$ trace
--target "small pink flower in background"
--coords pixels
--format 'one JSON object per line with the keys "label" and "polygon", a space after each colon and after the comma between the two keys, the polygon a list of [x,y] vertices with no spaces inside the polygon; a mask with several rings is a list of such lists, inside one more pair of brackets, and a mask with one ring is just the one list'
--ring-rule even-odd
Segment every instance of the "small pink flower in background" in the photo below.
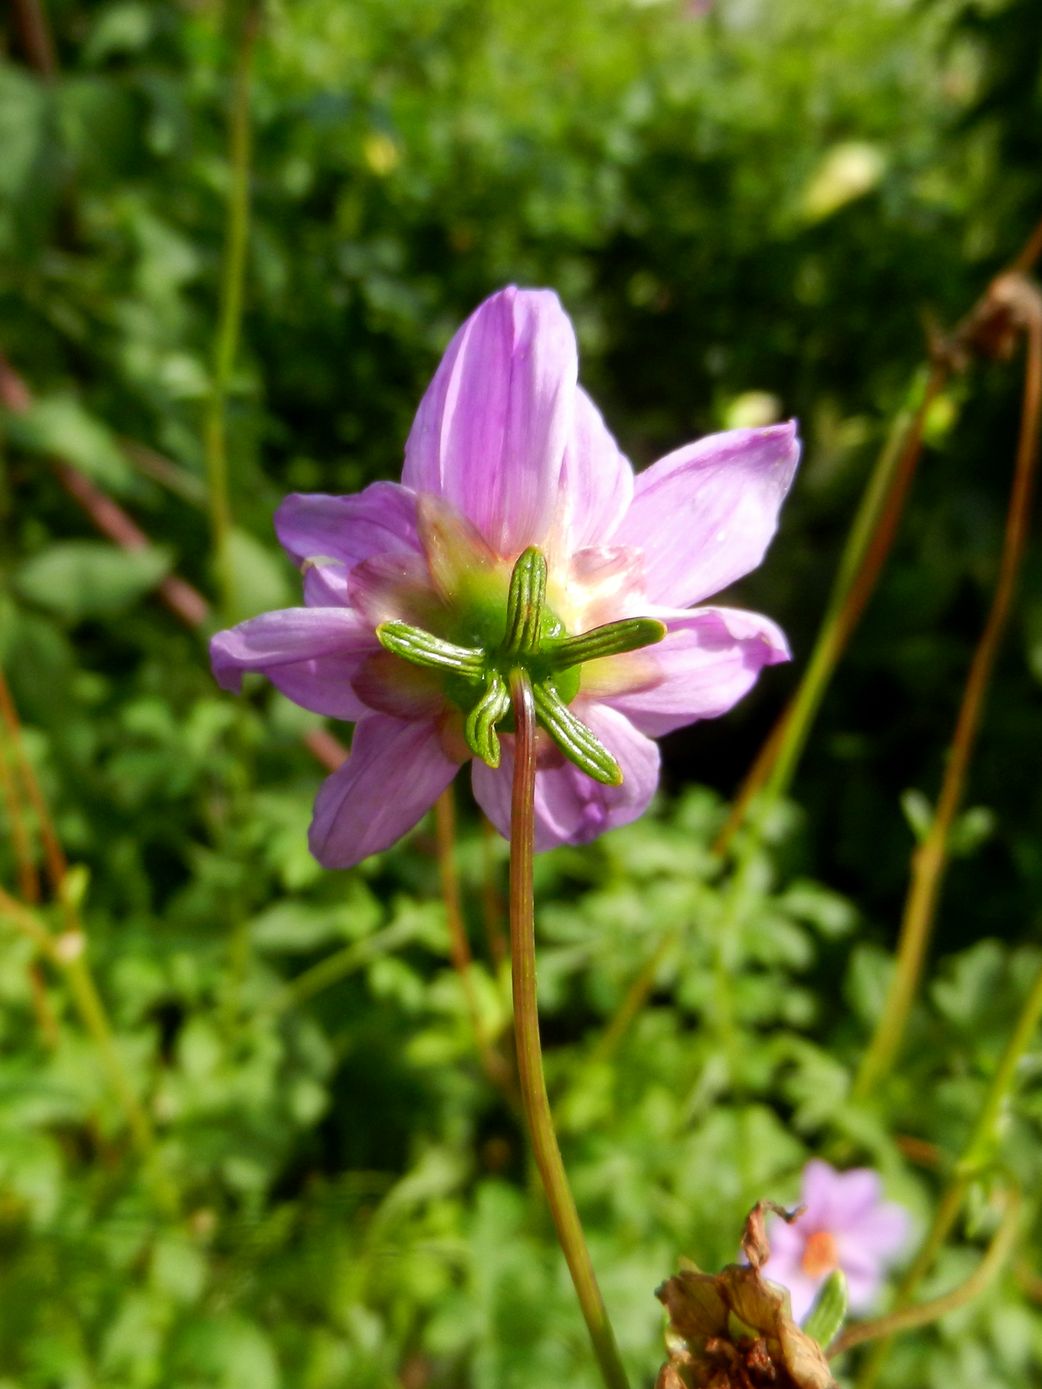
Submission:
{"label": "small pink flower in background", "polygon": [[876,1172],[862,1168],[840,1173],[822,1160],[811,1160],[804,1169],[801,1201],[806,1209],[790,1224],[775,1219],[770,1226],[770,1256],[761,1271],[765,1278],[789,1290],[794,1320],[803,1321],[824,1281],[838,1267],[846,1277],[850,1311],[860,1314],[870,1309],[887,1276],[887,1270],[905,1245],[911,1225],[905,1207],[881,1199],[881,1182]]}
{"label": "small pink flower in background", "polygon": [[[486,300],[455,334],[419,407],[406,447],[401,484],[378,482],[352,496],[292,495],[280,506],[275,523],[280,543],[303,569],[304,606],[261,615],[217,635],[210,646],[214,672],[222,687],[237,691],[244,671],[260,671],[297,704],[321,714],[356,722],[351,755],[320,789],[310,832],[311,851],[326,867],[347,867],[390,845],[417,823],[464,762],[471,761],[474,796],[501,833],[509,833],[513,738],[506,730],[492,757],[477,758],[472,716],[480,694],[491,722],[506,717],[500,692],[510,644],[503,627],[513,564],[533,546],[545,557],[545,608],[535,660],[546,657],[536,795],[537,848],[584,842],[643,813],[658,783],[659,755],[653,738],[697,720],[724,714],[752,685],[763,667],[789,658],[784,635],[767,617],[722,606],[692,607],[761,563],[800,454],[794,423],[718,434],[680,448],[636,477],[594,405],[577,381],[577,347],[571,323],[553,292],[510,288]],[[635,618],[657,618],[667,633],[657,646],[608,654],[561,671],[546,664],[566,638]],[[614,781],[595,780],[565,755],[563,728],[610,752]],[[423,670],[401,655],[417,631],[429,635]],[[455,672],[431,668],[432,641],[445,643]],[[386,639],[389,623],[398,632],[398,655]]]}

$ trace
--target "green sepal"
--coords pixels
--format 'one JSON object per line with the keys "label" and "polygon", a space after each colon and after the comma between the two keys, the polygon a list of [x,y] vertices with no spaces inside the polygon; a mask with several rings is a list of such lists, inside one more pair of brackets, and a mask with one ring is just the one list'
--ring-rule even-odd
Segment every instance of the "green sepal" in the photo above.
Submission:
{"label": "green sepal", "polygon": [[425,668],[450,672],[475,680],[481,679],[485,666],[484,652],[446,641],[422,629],[400,621],[389,621],[376,626],[376,637],[384,649],[415,665]]}
{"label": "green sepal", "polygon": [[837,1268],[824,1281],[812,1306],[802,1324],[802,1330],[816,1341],[823,1349],[827,1348],[840,1329],[846,1316],[848,1300],[846,1279],[842,1270]]}
{"label": "green sepal", "polygon": [[660,642],[667,634],[667,625],[655,618],[632,618],[609,623],[578,635],[565,638],[553,644],[545,654],[552,669],[561,669],[582,664],[587,661],[630,652]]}
{"label": "green sepal", "polygon": [[510,693],[505,681],[499,671],[491,671],[484,693],[467,715],[464,725],[465,741],[472,752],[492,769],[499,768],[501,750],[496,725],[509,712],[511,705]]}
{"label": "green sepal", "polygon": [[539,649],[547,579],[547,563],[541,551],[535,547],[529,547],[518,557],[511,575],[507,604],[507,623],[502,652],[506,657],[532,655]]}
{"label": "green sepal", "polygon": [[587,725],[577,718],[548,683],[541,682],[533,687],[537,719],[566,757],[594,780],[606,785],[620,785],[624,778],[619,764]]}

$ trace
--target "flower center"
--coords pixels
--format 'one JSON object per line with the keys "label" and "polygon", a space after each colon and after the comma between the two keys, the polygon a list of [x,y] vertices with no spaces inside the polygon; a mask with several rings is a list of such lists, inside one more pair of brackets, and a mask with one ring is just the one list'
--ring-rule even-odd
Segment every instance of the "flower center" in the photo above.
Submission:
{"label": "flower center", "polygon": [[[538,721],[568,759],[596,780],[609,785],[620,785],[623,775],[614,757],[568,706],[579,690],[581,666],[585,661],[628,652],[661,640],[667,628],[655,619],[629,618],[571,636],[546,602],[547,563],[540,550],[531,546],[516,559],[505,596],[496,569],[480,565],[472,575],[458,576],[452,590],[451,619],[444,635],[399,621],[382,622],[375,631],[383,648],[413,665],[440,673],[445,694],[465,712],[464,736],[471,751],[494,769],[500,762],[499,726],[512,732],[510,673],[522,668],[531,681]],[[433,572],[441,557],[427,549]]]}
{"label": "flower center", "polygon": [[839,1266],[838,1247],[834,1236],[828,1231],[818,1231],[809,1235],[806,1241],[800,1267],[810,1278],[817,1278],[831,1272]]}

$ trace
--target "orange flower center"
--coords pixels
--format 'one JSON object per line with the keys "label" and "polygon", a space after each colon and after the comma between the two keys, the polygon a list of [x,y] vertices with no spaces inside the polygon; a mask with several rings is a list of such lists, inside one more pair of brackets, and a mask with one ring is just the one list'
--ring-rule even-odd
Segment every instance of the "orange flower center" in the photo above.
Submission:
{"label": "orange flower center", "polygon": [[812,1234],[807,1238],[801,1263],[802,1270],[810,1277],[815,1278],[822,1276],[837,1268],[839,1262],[837,1245],[834,1236],[826,1231],[820,1231]]}

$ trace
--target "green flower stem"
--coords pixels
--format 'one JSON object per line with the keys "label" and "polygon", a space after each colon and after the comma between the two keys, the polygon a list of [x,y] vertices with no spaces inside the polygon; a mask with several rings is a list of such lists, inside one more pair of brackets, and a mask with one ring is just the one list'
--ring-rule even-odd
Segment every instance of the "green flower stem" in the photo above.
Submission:
{"label": "green flower stem", "polygon": [[290,1011],[379,958],[417,941],[424,933],[424,924],[410,916],[333,952],[289,981],[261,1011],[277,1015]]}
{"label": "green flower stem", "polygon": [[922,447],[924,422],[930,407],[948,379],[948,367],[939,361],[927,372],[918,373],[891,434],[876,463],[848,536],[820,630],[797,691],[751,767],[715,848],[722,853],[747,814],[754,796],[761,792],[767,807],[786,795],[818,711],[840,659],[874,591],[893,542]]}
{"label": "green flower stem", "polygon": [[[981,1294],[1000,1272],[1010,1255],[1018,1233],[1021,1204],[1019,1193],[1011,1189],[1005,1193],[1005,1209],[998,1228],[978,1266],[966,1280],[947,1293],[919,1304],[896,1310],[881,1317],[854,1325],[839,1336],[829,1351],[830,1359],[856,1346],[881,1337],[887,1338],[877,1346],[877,1352],[885,1350],[894,1334],[928,1325],[952,1311],[965,1305]],[[877,1357],[873,1356],[867,1363],[865,1371],[857,1381],[859,1389],[876,1382]]]}
{"label": "green flower stem", "polygon": [[683,937],[683,931],[677,927],[665,932],[633,981],[611,1019],[590,1053],[591,1062],[604,1063],[612,1056],[630,1027],[643,1010],[654,990],[659,970],[672,951],[679,945]]}
{"label": "green flower stem", "polygon": [[960,707],[936,810],[925,839],[917,848],[912,860],[912,876],[899,934],[896,964],[883,1008],[854,1084],[854,1098],[865,1099],[886,1075],[899,1052],[920,979],[948,860],[949,836],[962,801],[965,784],[999,647],[1007,624],[1029,534],[1042,412],[1042,304],[1040,300],[1029,323],[1021,426],[997,584],[985,626],[973,656]]}
{"label": "green flower stem", "polygon": [[531,681],[525,672],[516,668],[510,675],[516,733],[510,844],[510,926],[516,1050],[522,1099],[533,1151],[562,1250],[565,1256],[606,1389],[628,1389],[628,1382],[595,1276],[575,1203],[568,1182],[556,1137],[544,1077],[538,1019],[534,927],[533,863],[535,830],[536,722]]}
{"label": "green flower stem", "polygon": [[[986,1167],[997,1147],[999,1122],[1015,1081],[1018,1065],[1042,1021],[1042,970],[1040,966],[989,1086],[976,1122],[939,1203],[931,1226],[915,1259],[896,1289],[894,1316],[901,1316],[920,1282],[929,1270],[955,1224],[971,1184]],[[889,1348],[888,1336],[878,1344],[864,1366],[857,1389],[873,1389]]]}
{"label": "green flower stem", "polygon": [[434,811],[435,835],[440,882],[449,935],[451,960],[459,980],[464,1002],[473,1032],[480,1063],[486,1076],[499,1090],[516,1115],[518,1100],[511,1067],[498,1049],[485,1024],[472,973],[474,964],[466,929],[455,856],[455,808],[453,787],[451,783],[435,802]]}
{"label": "green flower stem", "polygon": [[220,610],[230,616],[234,601],[234,577],[231,550],[232,517],[229,490],[225,409],[240,333],[249,221],[249,186],[251,153],[250,98],[253,57],[259,21],[259,6],[250,2],[240,24],[229,124],[229,154],[230,176],[210,393],[204,423],[204,449],[216,585]]}
{"label": "green flower stem", "polygon": [[28,937],[42,956],[64,976],[74,1005],[84,1027],[94,1043],[107,1082],[119,1102],[132,1140],[151,1182],[157,1201],[167,1214],[176,1215],[179,1203],[176,1192],[159,1159],[154,1130],[148,1114],[137,1095],[126,1068],[106,1009],[87,959],[87,939],[81,928],[67,929],[60,934],[53,934],[36,913],[25,907],[0,888],[0,917]]}

